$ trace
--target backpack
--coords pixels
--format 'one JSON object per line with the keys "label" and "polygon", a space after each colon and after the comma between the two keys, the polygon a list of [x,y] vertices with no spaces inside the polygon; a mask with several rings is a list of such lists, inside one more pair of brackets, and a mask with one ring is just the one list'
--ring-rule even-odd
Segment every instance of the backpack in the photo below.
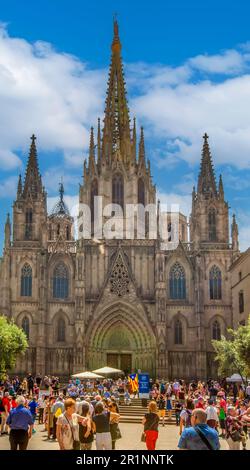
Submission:
{"label": "backpack", "polygon": [[192,411],[191,411],[187,409],[186,408],[187,417],[185,421],[185,427],[191,427],[191,421]]}

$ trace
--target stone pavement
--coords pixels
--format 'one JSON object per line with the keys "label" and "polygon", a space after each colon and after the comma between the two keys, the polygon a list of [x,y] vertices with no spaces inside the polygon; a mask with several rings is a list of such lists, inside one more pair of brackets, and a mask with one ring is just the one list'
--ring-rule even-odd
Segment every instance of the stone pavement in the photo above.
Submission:
{"label": "stone pavement", "polygon": [[[145,444],[140,441],[142,430],[142,426],[138,424],[121,423],[120,426],[122,437],[117,443],[117,450],[146,450]],[[157,450],[177,449],[179,428],[174,425],[168,425],[164,427],[160,427],[159,438],[157,442]],[[58,450],[59,448],[57,442],[47,440],[47,436],[46,432],[42,432],[44,426],[40,425],[36,425],[37,432],[33,435],[28,448],[31,450]],[[0,450],[9,450],[9,441],[8,436],[4,435],[0,437]],[[224,439],[220,439],[221,449],[228,450],[228,445]],[[250,450],[250,440],[248,440],[247,449]],[[92,448],[95,449],[95,441]]]}

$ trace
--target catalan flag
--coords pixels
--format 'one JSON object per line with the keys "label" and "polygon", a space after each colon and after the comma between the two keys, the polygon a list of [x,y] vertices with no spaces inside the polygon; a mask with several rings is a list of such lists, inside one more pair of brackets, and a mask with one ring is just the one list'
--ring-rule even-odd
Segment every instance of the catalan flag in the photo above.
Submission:
{"label": "catalan flag", "polygon": [[131,392],[134,393],[138,391],[139,384],[138,380],[138,376],[135,372],[134,374],[130,374],[128,377],[128,382],[131,388]]}

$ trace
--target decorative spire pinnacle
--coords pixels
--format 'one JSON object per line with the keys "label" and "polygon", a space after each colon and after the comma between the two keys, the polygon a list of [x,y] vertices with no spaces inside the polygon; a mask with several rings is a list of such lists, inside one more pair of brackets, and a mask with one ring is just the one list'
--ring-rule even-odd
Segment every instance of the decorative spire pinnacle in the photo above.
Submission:
{"label": "decorative spire pinnacle", "polygon": [[97,158],[98,164],[100,167],[101,163],[101,133],[100,122],[100,118],[98,118],[98,123],[97,140]]}
{"label": "decorative spire pinnacle", "polygon": [[34,134],[31,137],[31,142],[27,167],[24,185],[23,196],[26,197],[29,195],[34,199],[37,199],[38,195],[42,193],[42,188],[41,177],[39,172],[37,156],[36,142],[36,138]]}
{"label": "decorative spire pinnacle", "polygon": [[238,225],[236,221],[236,217],[235,214],[233,214],[232,219],[231,232],[232,242],[232,246],[233,250],[234,250],[238,251],[239,249],[238,232]]}
{"label": "decorative spire pinnacle", "polygon": [[8,248],[10,246],[11,238],[11,226],[10,219],[10,215],[8,212],[5,225],[5,237],[4,244],[5,248]]}
{"label": "decorative spire pinnacle", "polygon": [[219,186],[218,190],[219,194],[219,198],[222,200],[224,200],[224,190],[222,178],[222,176],[220,173],[219,182]]}
{"label": "decorative spire pinnacle", "polygon": [[136,119],[134,116],[133,123],[132,140],[132,153],[134,162],[136,162],[136,143],[137,139],[136,132]]}
{"label": "decorative spire pinnacle", "polygon": [[142,126],[141,129],[140,139],[139,146],[139,158],[138,163],[140,168],[145,168],[145,151],[144,134],[144,130]]}
{"label": "decorative spire pinnacle", "polygon": [[121,49],[121,45],[119,37],[118,26],[116,18],[114,21],[114,34],[111,48],[112,50],[112,54],[110,67],[106,102],[102,146],[102,155],[110,164],[118,150],[119,150],[124,163],[128,163],[131,158],[130,124],[129,111],[127,103],[125,84],[122,62],[120,53]]}
{"label": "decorative spire pinnacle", "polygon": [[70,215],[69,209],[68,208],[64,200],[64,186],[62,180],[59,184],[59,200],[55,205],[52,211],[52,213],[51,215],[59,217],[63,217],[65,216],[69,217]]}
{"label": "decorative spire pinnacle", "polygon": [[208,136],[206,132],[203,137],[204,141],[203,145],[201,162],[200,171],[198,182],[198,193],[206,195],[216,195],[217,193],[216,186],[216,182],[214,172],[210,150],[208,142]]}
{"label": "decorative spire pinnacle", "polygon": [[94,133],[94,129],[95,128],[91,127],[90,137],[89,154],[89,170],[92,174],[95,173],[95,150]]}
{"label": "decorative spire pinnacle", "polygon": [[18,181],[17,192],[17,199],[20,199],[22,196],[22,178],[20,173],[19,175]]}

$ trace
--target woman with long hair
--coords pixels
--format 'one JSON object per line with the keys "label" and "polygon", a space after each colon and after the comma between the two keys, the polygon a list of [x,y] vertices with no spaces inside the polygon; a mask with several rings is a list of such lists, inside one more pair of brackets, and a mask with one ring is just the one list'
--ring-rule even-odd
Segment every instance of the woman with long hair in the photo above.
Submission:
{"label": "woman with long hair", "polygon": [[156,444],[156,442],[158,438],[158,434],[159,420],[157,404],[154,400],[149,403],[148,409],[148,413],[146,413],[142,421],[142,423],[144,426],[144,431],[146,446],[148,450],[155,450]]}

